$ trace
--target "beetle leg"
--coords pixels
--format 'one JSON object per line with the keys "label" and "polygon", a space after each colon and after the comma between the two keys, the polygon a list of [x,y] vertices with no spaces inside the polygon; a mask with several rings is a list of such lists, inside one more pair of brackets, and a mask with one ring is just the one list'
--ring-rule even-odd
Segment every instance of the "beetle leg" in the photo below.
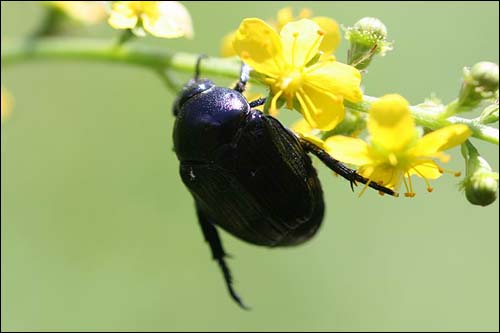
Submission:
{"label": "beetle leg", "polygon": [[333,171],[351,182],[351,186],[352,190],[354,185],[359,182],[379,191],[390,195],[397,196],[397,193],[390,189],[376,183],[364,177],[359,174],[354,170],[349,168],[339,161],[335,159],[331,156],[324,150],[313,143],[309,141],[302,138],[298,138],[303,148],[308,152],[310,152],[316,156],[329,168]]}
{"label": "beetle leg", "polygon": [[194,80],[197,81],[199,80],[200,74],[201,60],[205,58],[208,58],[207,55],[203,54],[200,54],[197,59],[195,66],[195,71]]}
{"label": "beetle leg", "polygon": [[238,81],[233,89],[241,93],[243,93],[245,89],[247,83],[249,79],[250,72],[250,68],[247,64],[243,63],[240,72],[240,76],[239,81]]}
{"label": "beetle leg", "polygon": [[206,242],[210,245],[211,250],[213,259],[217,261],[223,274],[224,279],[228,290],[233,300],[241,307],[246,310],[250,309],[242,302],[242,300],[233,288],[232,283],[232,278],[231,273],[224,259],[226,257],[228,257],[223,248],[222,243],[217,230],[202,210],[197,206],[196,208],[199,222]]}
{"label": "beetle leg", "polygon": [[260,98],[249,103],[250,107],[253,108],[259,106],[260,106],[266,103],[267,98],[263,97],[265,98]]}

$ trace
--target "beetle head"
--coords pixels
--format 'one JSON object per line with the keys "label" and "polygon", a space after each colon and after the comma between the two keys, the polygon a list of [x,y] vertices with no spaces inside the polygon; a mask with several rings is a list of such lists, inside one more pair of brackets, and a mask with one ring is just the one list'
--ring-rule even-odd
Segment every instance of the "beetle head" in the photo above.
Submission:
{"label": "beetle head", "polygon": [[210,160],[214,151],[225,145],[232,143],[238,131],[244,124],[250,109],[248,102],[242,94],[232,89],[215,86],[211,86],[203,91],[199,84],[194,87],[188,87],[179,98],[176,108],[177,114],[174,129],[174,145],[176,153],[181,160],[200,161]]}
{"label": "beetle head", "polygon": [[192,97],[205,91],[215,86],[211,80],[205,79],[197,80],[199,79],[191,79],[183,88],[174,102],[173,111],[174,116],[177,117],[179,111],[184,104],[188,100]]}

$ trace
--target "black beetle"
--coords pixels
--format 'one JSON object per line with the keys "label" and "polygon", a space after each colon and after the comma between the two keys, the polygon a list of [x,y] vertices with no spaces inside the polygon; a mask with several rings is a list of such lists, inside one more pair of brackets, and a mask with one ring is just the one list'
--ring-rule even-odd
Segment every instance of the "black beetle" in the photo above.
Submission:
{"label": "black beetle", "polygon": [[241,307],[246,308],[242,301],[233,289],[230,271],[224,259],[226,256],[216,226],[245,241],[257,245],[272,247],[298,245],[312,238],[321,225],[324,214],[324,203],[321,185],[308,153],[313,153],[330,169],[350,181],[351,187],[357,182],[363,183],[381,192],[394,195],[393,191],[368,180],[342,164],[316,145],[299,137],[287,129],[276,119],[252,108],[265,103],[264,98],[250,103],[241,95],[249,78],[249,67],[243,64],[239,81],[233,89],[215,86],[212,81],[199,78],[200,57],[196,66],[195,77],[184,86],[174,105],[175,122],[173,135],[174,149],[180,162],[180,176],[193,196],[200,225],[205,239],[210,246],[213,258],[220,266],[230,295]]}

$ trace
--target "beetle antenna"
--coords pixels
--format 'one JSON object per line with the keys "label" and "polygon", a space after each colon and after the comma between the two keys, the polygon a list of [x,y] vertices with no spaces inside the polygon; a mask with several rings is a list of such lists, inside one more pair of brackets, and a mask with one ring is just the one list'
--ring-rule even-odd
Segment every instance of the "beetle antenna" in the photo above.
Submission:
{"label": "beetle antenna", "polygon": [[195,67],[195,71],[194,80],[197,81],[199,80],[200,74],[201,60],[205,58],[208,58],[207,55],[203,54],[200,54],[197,59]]}
{"label": "beetle antenna", "polygon": [[224,259],[227,255],[223,248],[222,243],[217,230],[210,220],[202,210],[197,206],[197,213],[199,221],[205,240],[209,245],[211,250],[213,259],[217,261],[222,272],[226,286],[231,297],[240,307],[247,310],[251,309],[245,305],[242,300],[240,296],[237,294],[232,285],[233,280],[229,268]]}
{"label": "beetle antenna", "polygon": [[311,142],[301,138],[299,140],[302,146],[307,152],[311,152],[316,156],[330,169],[344,178],[350,181],[352,189],[357,181],[379,191],[393,196],[398,196],[398,194],[391,189],[387,188],[372,181],[364,177],[359,174],[354,170],[349,168],[331,156],[325,151]]}

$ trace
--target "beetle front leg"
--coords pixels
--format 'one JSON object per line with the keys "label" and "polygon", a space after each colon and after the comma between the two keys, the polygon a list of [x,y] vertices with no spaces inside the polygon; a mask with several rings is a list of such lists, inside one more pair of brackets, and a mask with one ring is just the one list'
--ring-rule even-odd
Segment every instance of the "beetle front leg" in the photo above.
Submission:
{"label": "beetle front leg", "polygon": [[233,300],[241,307],[246,310],[250,309],[242,302],[242,300],[240,297],[235,291],[232,286],[232,277],[229,268],[226,263],[224,259],[227,255],[223,248],[222,243],[217,230],[213,224],[203,211],[197,205],[196,209],[199,221],[205,240],[209,245],[211,250],[213,259],[217,261],[223,274],[224,279],[228,290]]}
{"label": "beetle front leg", "polygon": [[370,187],[379,191],[393,196],[397,196],[397,193],[390,189],[376,183],[364,177],[359,174],[354,170],[349,168],[339,161],[335,159],[324,150],[313,143],[303,138],[298,138],[301,144],[305,151],[310,152],[316,156],[330,169],[344,178],[350,181],[352,190],[354,185],[358,182],[365,184]]}
{"label": "beetle front leg", "polygon": [[249,103],[250,107],[252,108],[263,105],[266,103],[267,99],[266,97],[262,97],[264,98],[260,98]]}
{"label": "beetle front leg", "polygon": [[195,66],[195,71],[194,80],[197,81],[199,80],[200,75],[201,61],[206,58],[208,58],[208,56],[204,54],[200,54],[197,59]]}
{"label": "beetle front leg", "polygon": [[243,63],[240,72],[240,76],[239,81],[238,81],[233,89],[241,93],[243,93],[245,89],[247,83],[249,79],[250,73],[250,68],[247,64]]}

